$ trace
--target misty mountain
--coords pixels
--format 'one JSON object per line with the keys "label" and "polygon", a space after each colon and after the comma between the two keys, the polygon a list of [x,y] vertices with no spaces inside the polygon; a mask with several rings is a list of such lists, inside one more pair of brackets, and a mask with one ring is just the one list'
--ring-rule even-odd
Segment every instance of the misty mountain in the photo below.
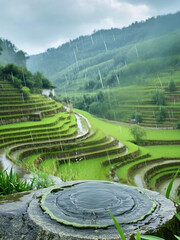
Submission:
{"label": "misty mountain", "polygon": [[[127,27],[120,29],[101,30],[93,33],[92,35],[86,36],[82,36],[72,41],[70,41],[56,48],[52,48],[41,54],[30,56],[27,62],[27,67],[32,71],[42,71],[47,76],[57,85],[61,86],[62,82],[67,87],[71,85],[73,81],[84,83],[84,86],[91,81],[96,80],[100,74],[105,76],[111,72],[133,63],[133,62],[138,60],[140,61],[149,59],[153,57],[163,57],[164,49],[169,45],[169,41],[163,42],[164,46],[161,47],[161,42],[164,38],[161,36],[168,36],[165,38],[171,38],[172,43],[170,49],[166,51],[166,55],[169,55],[169,51],[173,51],[177,53],[179,38],[178,30],[180,30],[180,11],[175,14],[170,14],[163,16],[153,17],[144,21],[134,23]],[[157,44],[155,44],[155,40],[152,42],[147,42],[153,40],[151,39],[157,39]],[[173,50],[172,49],[172,44],[176,45]],[[176,35],[169,37],[171,33]],[[144,48],[145,53],[141,52]],[[155,49],[158,51],[156,55]],[[150,49],[147,48],[151,45]]]}

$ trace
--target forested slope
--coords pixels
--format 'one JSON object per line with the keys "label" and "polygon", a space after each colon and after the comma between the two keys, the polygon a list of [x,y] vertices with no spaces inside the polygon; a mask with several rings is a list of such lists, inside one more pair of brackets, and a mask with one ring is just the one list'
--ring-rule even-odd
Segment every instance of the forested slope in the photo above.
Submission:
{"label": "forested slope", "polygon": [[[93,33],[92,35],[86,36],[82,36],[72,41],[68,42],[57,48],[53,48],[49,49],[44,53],[32,56],[28,60],[28,68],[33,71],[41,71],[52,79],[54,83],[60,86],[63,82],[68,89],[68,83],[77,82],[83,78],[83,84],[89,80],[94,79],[94,76],[98,77],[99,73],[98,69],[100,70],[102,75],[106,75],[115,68],[120,68],[136,60],[137,56],[146,60],[147,58],[158,57],[162,56],[162,49],[155,54],[155,50],[158,50],[158,46],[153,46],[154,42],[140,46],[137,46],[139,42],[156,38],[179,30],[180,12],[163,16],[159,16],[155,18],[154,17],[149,19],[144,22],[136,22],[128,27],[120,29],[101,30]],[[139,52],[144,51],[144,49],[149,51],[141,56]]]}

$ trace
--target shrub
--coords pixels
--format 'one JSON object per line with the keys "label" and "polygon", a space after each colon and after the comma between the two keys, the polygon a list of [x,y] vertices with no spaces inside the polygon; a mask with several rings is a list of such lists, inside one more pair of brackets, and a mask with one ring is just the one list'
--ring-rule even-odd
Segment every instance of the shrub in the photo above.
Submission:
{"label": "shrub", "polygon": [[22,81],[19,79],[15,77],[13,77],[13,85],[20,90],[22,87]]}
{"label": "shrub", "polygon": [[156,114],[156,120],[159,122],[163,122],[165,119],[167,112],[165,108],[166,107],[161,106],[160,105],[159,110]]}
{"label": "shrub", "polygon": [[32,190],[33,188],[34,180],[33,180],[30,182],[26,181],[28,180],[21,181],[18,174],[13,172],[12,167],[8,175],[7,169],[3,171],[0,170],[0,195],[4,195],[19,192]]}
{"label": "shrub", "polygon": [[171,79],[171,81],[169,83],[168,88],[170,92],[172,92],[176,90],[176,86],[175,82]]}
{"label": "shrub", "polygon": [[130,132],[134,138],[134,139],[137,144],[142,143],[142,142],[146,136],[146,134],[145,130],[140,127],[141,126],[135,125],[130,128]]}
{"label": "shrub", "polygon": [[153,93],[152,98],[153,102],[157,105],[165,105],[165,101],[166,103],[165,98],[165,92],[162,90],[157,90]]}
{"label": "shrub", "polygon": [[29,100],[30,96],[30,89],[27,87],[23,87],[22,86],[21,91],[25,100]]}
{"label": "shrub", "polygon": [[33,183],[33,189],[37,189],[46,188],[54,185],[55,183],[54,181],[47,173],[39,171],[40,170],[36,170],[34,169],[33,181],[34,185]]}
{"label": "shrub", "polygon": [[100,113],[100,107],[98,102],[92,102],[89,106],[89,112],[96,115],[96,114]]}
{"label": "shrub", "polygon": [[30,190],[44,188],[51,186],[55,184],[53,179],[49,177],[50,176],[46,173],[45,173],[38,171],[35,172],[33,178],[29,180],[20,180],[19,176],[17,173],[13,172],[13,170],[11,167],[9,174],[6,168],[4,171],[1,171],[0,169],[0,196],[1,196],[18,192],[28,191]]}
{"label": "shrub", "polygon": [[131,118],[136,120],[136,123],[138,123],[142,122],[142,114],[139,112],[135,111],[132,115]]}

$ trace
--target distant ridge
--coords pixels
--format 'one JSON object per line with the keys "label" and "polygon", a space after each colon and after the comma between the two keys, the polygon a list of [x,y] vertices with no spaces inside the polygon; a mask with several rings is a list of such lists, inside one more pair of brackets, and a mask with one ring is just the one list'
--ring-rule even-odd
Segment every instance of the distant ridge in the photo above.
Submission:
{"label": "distant ridge", "polygon": [[178,13],[154,17],[151,18],[144,21],[132,23],[129,27],[125,27],[121,29],[116,28],[108,30],[100,30],[95,32],[91,35],[85,36],[81,36],[58,47],[49,49],[45,52],[37,55],[30,56],[27,63],[27,67],[33,72],[39,70],[41,71],[55,81],[61,76],[62,70],[75,63],[91,57],[93,57],[101,53],[106,53],[107,51],[126,46],[133,43],[137,43],[144,40],[152,38],[161,36],[180,29],[179,23],[180,21],[180,12],[176,12]]}

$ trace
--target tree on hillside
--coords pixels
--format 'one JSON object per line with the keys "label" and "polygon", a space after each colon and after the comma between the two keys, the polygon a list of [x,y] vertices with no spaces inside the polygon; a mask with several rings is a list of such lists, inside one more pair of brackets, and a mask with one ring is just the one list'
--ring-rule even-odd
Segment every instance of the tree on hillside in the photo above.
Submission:
{"label": "tree on hillside", "polygon": [[7,64],[3,69],[2,71],[3,75],[3,77],[7,78],[6,79],[11,81],[12,80],[12,76],[14,76],[18,77],[18,73],[19,71],[17,66],[13,64]]}
{"label": "tree on hillside", "polygon": [[104,96],[103,92],[101,91],[100,90],[96,96],[98,100],[98,101],[103,102],[105,97]]}
{"label": "tree on hillside", "polygon": [[22,81],[16,77],[13,77],[13,85],[20,90],[22,89],[20,88],[24,87],[22,85]]}
{"label": "tree on hillside", "polygon": [[35,89],[42,89],[42,74],[40,72],[36,72],[34,75],[34,81],[35,79],[34,85]]}
{"label": "tree on hillside", "polygon": [[166,101],[165,96],[165,94],[164,90],[157,90],[153,93],[152,98],[153,102],[157,105],[165,105]]}
{"label": "tree on hillside", "polygon": [[0,45],[2,49],[2,53],[0,57],[1,62],[5,65],[6,64],[13,63],[19,66],[26,66],[27,54],[21,50],[18,50],[15,45],[8,40],[4,39],[0,39]]}
{"label": "tree on hillside", "polygon": [[26,53],[21,50],[19,51],[17,51],[15,55],[14,60],[15,64],[17,64],[19,66],[26,66],[26,61],[28,57],[27,58]]}
{"label": "tree on hillside", "polygon": [[173,79],[171,79],[168,86],[169,91],[172,92],[176,90],[176,85]]}
{"label": "tree on hillside", "polygon": [[9,64],[5,66],[0,68],[0,74],[1,78],[5,79],[9,81],[16,87],[17,87],[20,91],[23,86],[28,87],[31,91],[32,92],[41,93],[43,87],[44,88],[49,89],[54,88],[51,83],[42,73],[38,72],[37,72],[34,74],[33,74],[24,67],[20,66],[17,66],[13,64]]}
{"label": "tree on hillside", "polygon": [[167,113],[166,108],[164,106],[160,106],[158,112],[156,114],[156,120],[160,123],[164,121]]}
{"label": "tree on hillside", "polygon": [[142,121],[142,114],[139,112],[135,111],[135,113],[134,111],[131,117],[131,118],[136,120],[136,123],[141,123]]}
{"label": "tree on hillside", "polygon": [[135,125],[130,128],[130,132],[134,139],[137,144],[139,144],[143,142],[146,136],[146,133],[144,129],[142,129],[139,125]]}
{"label": "tree on hillside", "polygon": [[100,107],[98,102],[92,102],[89,106],[89,112],[93,114],[98,115],[100,112]]}
{"label": "tree on hillside", "polygon": [[87,82],[86,81],[85,88],[87,90],[91,90],[95,88],[96,84],[96,82],[92,80],[91,80]]}
{"label": "tree on hillside", "polygon": [[29,100],[30,98],[30,89],[27,87],[23,87],[22,86],[21,91],[23,95],[24,100]]}

